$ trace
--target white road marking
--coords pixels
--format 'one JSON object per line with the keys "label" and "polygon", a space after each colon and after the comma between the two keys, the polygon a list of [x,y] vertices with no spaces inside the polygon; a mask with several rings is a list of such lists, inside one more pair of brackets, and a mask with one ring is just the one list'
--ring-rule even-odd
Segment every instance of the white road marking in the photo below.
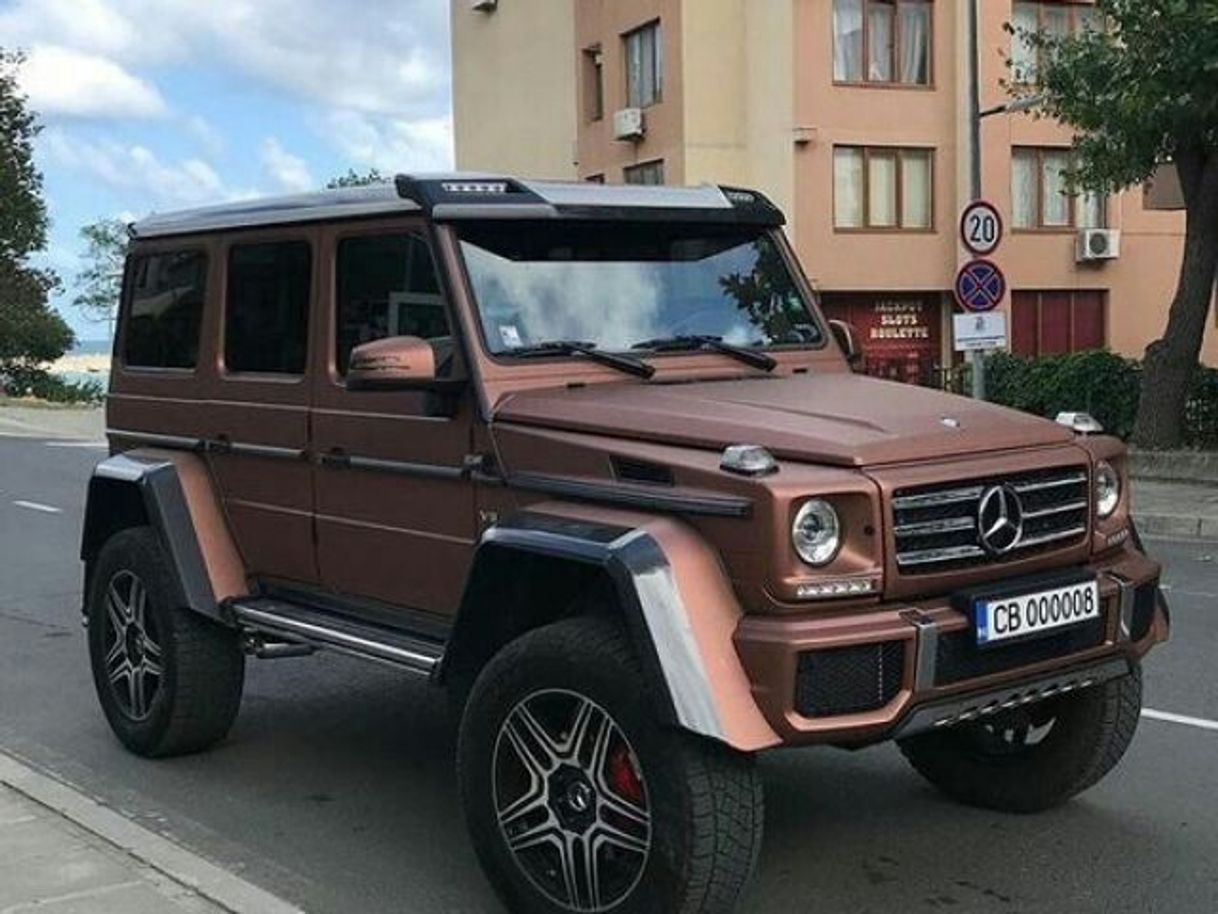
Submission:
{"label": "white road marking", "polygon": [[21,500],[14,500],[13,504],[18,507],[45,513],[57,514],[62,512],[60,508],[36,502]]}
{"label": "white road marking", "polygon": [[44,442],[45,446],[56,448],[108,449],[108,442],[104,440],[99,441],[48,441]]}
{"label": "white road marking", "polygon": [[1180,724],[1206,730],[1218,731],[1218,721],[1204,719],[1146,708],[1142,710],[1141,715],[1147,718],[1170,723]]}

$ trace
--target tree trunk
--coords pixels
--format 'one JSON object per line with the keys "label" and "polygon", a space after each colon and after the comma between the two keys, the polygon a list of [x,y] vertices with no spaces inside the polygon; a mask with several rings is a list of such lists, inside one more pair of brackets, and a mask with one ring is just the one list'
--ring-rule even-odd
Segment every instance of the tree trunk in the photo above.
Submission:
{"label": "tree trunk", "polygon": [[1218,151],[1207,154],[1181,154],[1177,159],[1187,212],[1184,252],[1176,294],[1171,304],[1167,326],[1162,338],[1150,344],[1145,353],[1138,413],[1133,434],[1135,445],[1149,449],[1177,448],[1183,443],[1186,404],[1195,376],[1218,271]]}

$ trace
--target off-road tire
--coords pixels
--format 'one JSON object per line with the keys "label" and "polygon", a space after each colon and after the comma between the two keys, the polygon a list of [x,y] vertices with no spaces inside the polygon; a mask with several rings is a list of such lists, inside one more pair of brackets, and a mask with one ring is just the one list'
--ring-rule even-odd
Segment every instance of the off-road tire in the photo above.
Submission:
{"label": "off-road tire", "polygon": [[734,910],[754,869],[761,842],[763,819],[763,790],[752,756],[683,732],[661,722],[656,712],[658,698],[647,689],[643,671],[624,633],[615,623],[601,618],[576,617],[533,630],[508,645],[488,663],[475,682],[461,722],[458,740],[458,776],[469,832],[484,870],[509,911],[566,914],[575,908],[550,898],[527,876],[508,846],[496,815],[492,781],[493,753],[501,725],[517,703],[542,689],[576,691],[608,712],[629,740],[637,756],[652,813],[651,848],[635,886],[610,909],[616,914],[657,911],[666,914],[709,914]]}
{"label": "off-road tire", "polygon": [[[239,709],[244,681],[244,658],[236,632],[176,604],[173,574],[157,537],[149,526],[121,530],[103,545],[93,567],[87,604],[89,652],[95,687],[104,712],[116,736],[131,751],[141,756],[160,757],[186,754],[206,749],[226,737]],[[147,714],[136,720],[122,703],[108,677],[106,667],[106,623],[109,584],[124,572],[137,576],[146,590],[145,610],[158,637],[163,675],[149,704]]]}
{"label": "off-road tire", "polygon": [[1012,754],[992,754],[977,748],[975,723],[915,736],[899,742],[901,750],[915,769],[944,794],[967,805],[1015,813],[1034,813],[1060,805],[1099,782],[1120,761],[1132,741],[1141,714],[1142,678],[1139,666],[1130,675],[1047,701],[1044,710],[1057,718],[1043,741]]}

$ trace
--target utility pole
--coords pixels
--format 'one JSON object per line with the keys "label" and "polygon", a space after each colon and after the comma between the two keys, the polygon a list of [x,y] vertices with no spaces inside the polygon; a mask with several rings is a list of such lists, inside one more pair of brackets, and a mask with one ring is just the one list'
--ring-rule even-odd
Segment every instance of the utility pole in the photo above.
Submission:
{"label": "utility pole", "polygon": [[[980,105],[978,0],[967,0],[969,37],[968,48],[969,97],[971,190],[972,202],[982,198],[982,167],[981,130],[982,114]],[[969,354],[972,368],[972,396],[977,399],[985,399],[986,393],[984,352],[974,351]]]}

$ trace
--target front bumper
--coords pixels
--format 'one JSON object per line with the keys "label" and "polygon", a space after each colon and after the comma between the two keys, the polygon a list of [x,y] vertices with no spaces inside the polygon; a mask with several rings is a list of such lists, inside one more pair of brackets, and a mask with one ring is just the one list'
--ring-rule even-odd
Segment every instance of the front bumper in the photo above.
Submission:
{"label": "front bumper", "polygon": [[974,646],[971,621],[951,605],[950,596],[846,612],[821,611],[795,617],[747,616],[737,627],[734,640],[760,710],[786,745],[829,744],[864,745],[973,719],[1124,675],[1156,644],[1168,638],[1169,620],[1158,586],[1160,566],[1131,545],[1086,567],[1097,574],[1103,611],[1100,620],[1032,641],[980,651]]}

